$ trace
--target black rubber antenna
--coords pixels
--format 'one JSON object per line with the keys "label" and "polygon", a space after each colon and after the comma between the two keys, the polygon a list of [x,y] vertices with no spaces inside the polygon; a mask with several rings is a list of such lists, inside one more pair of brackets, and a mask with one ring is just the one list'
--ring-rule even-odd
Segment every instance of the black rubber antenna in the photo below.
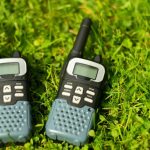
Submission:
{"label": "black rubber antenna", "polygon": [[80,26],[80,28],[77,36],[73,47],[71,51],[69,56],[70,58],[75,57],[82,57],[85,45],[90,31],[91,23],[92,23],[90,19],[89,18],[85,18],[82,22]]}

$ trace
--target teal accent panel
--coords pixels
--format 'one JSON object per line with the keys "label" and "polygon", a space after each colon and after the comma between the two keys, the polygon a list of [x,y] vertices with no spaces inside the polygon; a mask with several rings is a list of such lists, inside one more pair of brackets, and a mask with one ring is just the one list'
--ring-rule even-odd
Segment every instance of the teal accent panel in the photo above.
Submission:
{"label": "teal accent panel", "polygon": [[30,109],[30,105],[28,101],[19,101],[14,105],[12,105],[0,106],[0,141],[5,142],[3,143],[12,142],[25,142],[28,138],[30,134],[31,128],[31,122]]}
{"label": "teal accent panel", "polygon": [[53,104],[52,109],[49,115],[48,120],[46,124],[46,133],[49,138],[68,142],[75,145],[82,145],[86,143],[88,138],[88,133],[91,128],[93,124],[94,117],[95,111],[93,108],[86,106],[79,108],[74,106],[68,105],[66,100],[62,99],[56,99]]}

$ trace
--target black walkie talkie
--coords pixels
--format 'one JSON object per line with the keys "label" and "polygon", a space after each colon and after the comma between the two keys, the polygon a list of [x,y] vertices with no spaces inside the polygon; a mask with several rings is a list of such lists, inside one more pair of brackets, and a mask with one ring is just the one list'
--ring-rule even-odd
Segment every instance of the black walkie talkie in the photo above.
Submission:
{"label": "black walkie talkie", "polygon": [[26,63],[24,59],[19,56],[21,55],[17,52],[15,52],[12,58],[1,58],[0,61],[0,141],[5,142],[3,143],[10,142],[25,142],[29,136],[31,129],[31,119],[30,108],[30,104],[28,100],[27,76],[27,67]]}
{"label": "black walkie talkie", "polygon": [[102,84],[104,80],[105,72],[105,68],[98,62],[100,61],[98,55],[95,60],[96,61],[92,61],[82,58],[83,51],[87,40],[90,29],[91,23],[91,19],[84,19],[82,23],[73,48],[68,57],[68,59],[63,68],[61,75],[61,79],[58,94],[53,104],[51,112],[50,112],[46,126],[46,132],[47,136],[53,139],[57,139],[62,141],[66,141],[75,145],[83,145],[87,141],[88,137],[88,133],[93,125],[95,110],[99,100],[102,88]]}

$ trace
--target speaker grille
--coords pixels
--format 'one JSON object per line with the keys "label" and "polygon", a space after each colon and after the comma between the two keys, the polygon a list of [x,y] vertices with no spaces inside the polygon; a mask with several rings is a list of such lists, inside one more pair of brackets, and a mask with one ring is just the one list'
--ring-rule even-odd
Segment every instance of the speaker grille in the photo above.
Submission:
{"label": "speaker grille", "polygon": [[21,102],[16,105],[12,105],[2,106],[0,108],[0,133],[12,132],[16,132],[21,131],[24,127],[25,123],[27,122],[26,118],[27,112],[26,108],[26,104],[25,102]]}
{"label": "speaker grille", "polygon": [[67,101],[59,100],[56,105],[54,112],[55,115],[53,115],[54,124],[54,128],[58,131],[64,132],[70,134],[79,135],[86,130],[88,130],[88,126],[91,118],[91,112],[93,112],[93,108],[83,109],[68,105],[66,102]]}

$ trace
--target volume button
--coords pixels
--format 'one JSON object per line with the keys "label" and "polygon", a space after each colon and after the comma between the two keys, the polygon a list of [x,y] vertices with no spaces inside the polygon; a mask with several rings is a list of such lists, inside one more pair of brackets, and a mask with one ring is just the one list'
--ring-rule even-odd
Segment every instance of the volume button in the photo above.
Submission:
{"label": "volume button", "polygon": [[10,93],[11,91],[11,86],[9,85],[4,85],[3,88],[3,93]]}
{"label": "volume button", "polygon": [[12,102],[11,101],[12,96],[10,95],[4,95],[3,98],[4,103]]}

